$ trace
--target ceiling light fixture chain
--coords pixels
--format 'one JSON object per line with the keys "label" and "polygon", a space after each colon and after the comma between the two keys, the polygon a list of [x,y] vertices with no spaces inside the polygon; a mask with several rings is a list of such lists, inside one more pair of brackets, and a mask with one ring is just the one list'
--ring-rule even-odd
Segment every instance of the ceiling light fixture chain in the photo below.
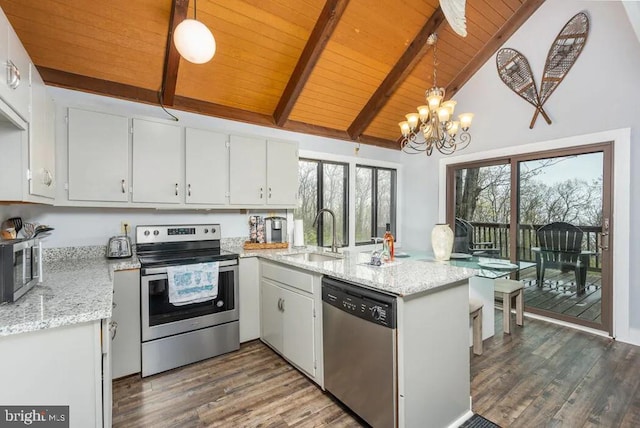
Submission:
{"label": "ceiling light fixture chain", "polygon": [[437,86],[437,36],[434,32],[428,37],[427,44],[433,48],[433,87],[425,91],[426,105],[422,105],[417,108],[418,113],[410,113],[405,116],[406,120],[399,123],[402,135],[400,143],[403,151],[410,154],[416,154],[424,152],[428,155],[432,154],[434,148],[443,154],[448,155],[468,146],[471,140],[471,136],[468,132],[473,118],[473,113],[460,114],[457,121],[452,120],[456,102],[452,100],[443,101],[445,97],[445,89]]}

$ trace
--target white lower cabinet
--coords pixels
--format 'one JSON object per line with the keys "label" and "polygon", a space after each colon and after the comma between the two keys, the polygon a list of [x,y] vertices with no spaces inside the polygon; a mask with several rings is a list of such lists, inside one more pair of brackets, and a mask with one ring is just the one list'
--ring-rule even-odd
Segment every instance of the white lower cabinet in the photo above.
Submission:
{"label": "white lower cabinet", "polygon": [[105,319],[7,336],[0,337],[0,365],[4,368],[2,372],[2,386],[0,390],[0,402],[4,406],[69,406],[69,426],[73,428],[94,427],[111,427],[111,387],[108,321]]}
{"label": "white lower cabinet", "polygon": [[316,382],[322,386],[323,382],[321,363],[321,324],[318,311],[320,294],[321,276],[278,264],[262,261],[260,285],[261,299],[261,339]]}
{"label": "white lower cabinet", "polygon": [[140,315],[140,272],[137,270],[115,271],[114,276],[114,289],[112,319],[113,328],[111,348],[112,354],[112,378],[114,379],[141,372],[141,338]]}

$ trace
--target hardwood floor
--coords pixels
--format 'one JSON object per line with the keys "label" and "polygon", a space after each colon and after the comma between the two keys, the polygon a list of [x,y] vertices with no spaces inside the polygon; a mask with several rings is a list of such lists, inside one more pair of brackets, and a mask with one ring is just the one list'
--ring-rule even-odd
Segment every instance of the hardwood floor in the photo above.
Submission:
{"label": "hardwood floor", "polygon": [[240,351],[218,357],[143,379],[136,375],[113,381],[113,426],[126,428],[141,427],[343,427],[362,427],[361,423],[313,383],[258,340],[241,346]]}
{"label": "hardwood floor", "polygon": [[637,369],[640,365],[640,348],[565,327],[527,318],[524,327],[516,327],[512,335],[501,335],[501,311],[496,311],[496,336],[485,341],[483,356],[471,356],[473,410],[503,427],[640,427],[640,373]]}
{"label": "hardwood floor", "polygon": [[[501,311],[496,311],[496,336],[485,341],[483,356],[471,356],[473,410],[503,427],[639,427],[640,422],[640,348],[542,321],[525,318],[525,327],[515,327],[512,335],[502,335]],[[114,381],[113,427],[361,427],[363,423],[259,341],[242,345],[240,351],[143,379],[137,375]]]}

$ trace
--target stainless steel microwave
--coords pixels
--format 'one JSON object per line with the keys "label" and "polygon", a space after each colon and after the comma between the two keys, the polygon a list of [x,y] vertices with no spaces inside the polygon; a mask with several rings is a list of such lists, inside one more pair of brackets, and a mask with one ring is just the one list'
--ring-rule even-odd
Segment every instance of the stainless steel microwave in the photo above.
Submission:
{"label": "stainless steel microwave", "polygon": [[9,302],[14,302],[37,284],[42,282],[42,249],[41,242],[36,238],[29,239],[20,239],[5,241],[0,241],[0,303]]}

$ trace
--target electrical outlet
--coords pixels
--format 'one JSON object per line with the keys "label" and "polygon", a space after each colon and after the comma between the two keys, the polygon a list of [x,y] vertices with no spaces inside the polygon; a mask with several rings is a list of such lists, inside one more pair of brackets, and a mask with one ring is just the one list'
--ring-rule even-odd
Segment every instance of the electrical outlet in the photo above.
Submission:
{"label": "electrical outlet", "polygon": [[131,226],[129,221],[121,221],[121,231],[120,229],[121,234],[127,234],[131,232]]}

